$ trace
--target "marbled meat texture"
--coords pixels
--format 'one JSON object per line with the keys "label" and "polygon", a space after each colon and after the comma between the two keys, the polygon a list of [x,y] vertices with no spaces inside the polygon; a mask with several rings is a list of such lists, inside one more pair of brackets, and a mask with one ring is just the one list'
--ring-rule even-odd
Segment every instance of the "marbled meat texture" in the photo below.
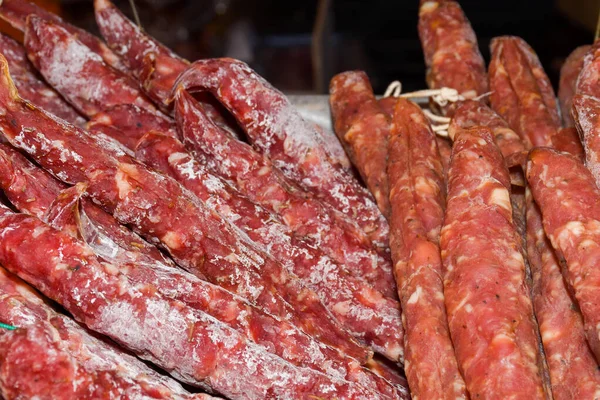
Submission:
{"label": "marbled meat texture", "polygon": [[380,106],[374,95],[369,79],[363,71],[349,71],[334,76],[330,82],[329,91],[330,95],[329,99],[335,133],[346,149],[367,187],[376,199],[377,204],[383,215],[389,218],[390,213],[389,194],[389,184],[386,170],[388,150],[388,141],[390,126],[390,120],[388,116]]}
{"label": "marbled meat texture", "polygon": [[464,98],[471,99],[488,92],[488,80],[484,61],[478,47],[476,35],[458,2],[445,0],[420,0],[418,29],[427,68],[426,80],[429,87],[433,89],[445,87],[456,89]]}
{"label": "marbled meat texture", "polygon": [[539,60],[532,48],[523,39],[513,36],[494,37],[490,45],[492,57],[489,69],[491,95],[490,102],[493,109],[508,122],[509,126],[519,134],[527,147],[534,146],[550,146],[552,138],[561,126],[561,120],[555,94]]}
{"label": "marbled meat texture", "polygon": [[61,26],[53,22],[32,16],[28,18],[27,27],[25,33],[25,45],[29,57],[36,68],[50,85],[60,93],[81,113],[89,117],[114,105],[121,104],[134,104],[151,111],[156,111],[155,107],[140,90],[136,82],[130,77],[111,67],[96,53],[89,48],[74,35]]}
{"label": "marbled meat texture", "polygon": [[600,97],[600,41],[595,41],[583,57],[583,66],[577,78],[575,90],[575,94],[582,95],[587,95],[596,97]]}
{"label": "marbled meat texture", "polygon": [[337,264],[315,247],[294,235],[290,228],[281,222],[279,217],[243,196],[222,179],[210,173],[205,165],[199,163],[194,158],[177,139],[150,132],[139,141],[136,152],[136,158],[154,169],[172,177],[197,196],[201,200],[246,234],[299,278],[308,287],[314,290],[335,318],[354,335],[371,346],[378,352],[395,361],[403,361],[401,320],[400,319],[400,305],[395,301],[382,295],[363,280],[350,275],[341,265]]}
{"label": "marbled meat texture", "polygon": [[600,397],[600,372],[594,356],[587,343],[581,314],[570,296],[561,271],[559,261],[544,231],[540,210],[534,202],[530,191],[527,189],[527,241],[529,261],[533,277],[533,301],[548,364],[554,400],[595,399]]}
{"label": "marbled meat texture", "polygon": [[[185,399],[208,400],[211,396],[204,394],[190,394],[173,380],[157,373],[132,356],[106,341],[98,338],[66,316],[59,314],[46,304],[39,294],[18,278],[0,267],[0,321],[18,327],[15,331],[0,330],[0,392],[6,400],[29,398],[53,400],[115,398],[158,399],[181,400]],[[47,379],[50,372],[53,379]]]}
{"label": "marbled meat texture", "polygon": [[386,221],[369,192],[342,166],[332,158],[328,152],[321,136],[310,122],[305,121],[285,96],[252,70],[244,63],[236,60],[223,58],[196,61],[177,79],[176,86],[193,91],[209,91],[234,115],[256,149],[272,160],[274,165],[283,171],[286,176],[317,196],[321,200],[354,219],[376,245],[387,248],[389,228]]}
{"label": "marbled meat texture", "polygon": [[278,263],[257,248],[255,244],[237,232],[217,214],[174,181],[149,170],[116,149],[107,149],[105,144],[89,136],[82,130],[58,120],[20,99],[10,78],[5,61],[0,58],[1,80],[0,106],[4,113],[0,121],[0,128],[10,142],[28,153],[42,166],[67,183],[87,182],[90,196],[121,223],[133,227],[154,243],[160,243],[183,268],[236,293],[275,315],[290,319],[307,332],[361,360],[369,356],[367,350],[353,339],[349,333],[340,327],[320,302],[316,294],[304,287]]}
{"label": "marbled meat texture", "polygon": [[109,337],[141,357],[164,369],[183,382],[213,390],[233,399],[243,399],[333,397],[352,399],[383,398],[375,392],[349,382],[323,374],[308,368],[296,367],[253,343],[246,337],[207,314],[193,309],[182,302],[170,299],[146,287],[129,282],[126,274],[121,274],[116,266],[98,261],[89,248],[66,233],[52,229],[34,217],[15,213],[4,207],[0,211],[0,263],[62,306],[77,320],[93,330]]}
{"label": "marbled meat texture", "polygon": [[[53,227],[85,241],[102,259],[119,267],[129,280],[135,284],[149,287],[165,296],[182,302],[195,309],[206,313],[223,322],[273,353],[296,365],[309,367],[330,375],[356,382],[367,387],[377,385],[379,391],[393,395],[394,391],[389,384],[364,370],[356,360],[343,355],[335,350],[314,340],[287,322],[263,313],[240,298],[219,287],[198,279],[192,275],[169,268],[159,260],[143,259],[143,254],[122,245],[128,231],[122,228],[108,213],[95,230],[77,220],[83,220],[88,216],[80,211],[81,186],[86,186],[80,183],[61,192],[42,217],[44,221]],[[35,210],[28,207],[33,203],[19,202],[17,207],[20,211],[29,213]],[[2,187],[9,198],[14,197],[14,193],[20,187],[10,186],[8,188]],[[40,186],[42,182],[28,180],[31,186]],[[105,247],[112,249],[113,253],[106,256]],[[89,241],[91,235],[93,239],[100,239],[98,244]],[[22,169],[14,172],[16,177],[23,173]],[[96,207],[96,212],[102,214],[101,210]]]}
{"label": "marbled meat texture", "polygon": [[471,398],[488,399],[510,398],[517,399],[543,399],[550,395],[545,393],[541,367],[542,363],[532,305],[526,283],[525,262],[521,250],[522,245],[513,222],[513,213],[510,196],[510,178],[501,153],[495,143],[492,131],[484,126],[458,130],[455,134],[452,159],[448,180],[448,196],[446,214],[440,240],[443,263],[444,293],[450,331],[458,362]]}
{"label": "marbled meat texture", "polygon": [[568,287],[572,291],[583,316],[585,332],[590,347],[596,356],[596,360],[600,359],[600,306],[597,300],[600,293],[600,272],[597,267],[600,244],[600,192],[596,185],[593,177],[580,161],[573,156],[558,152],[552,149],[538,148],[530,153],[527,171],[527,176],[534,198],[542,213],[544,229],[557,253],[558,258],[563,258],[566,263],[563,273]]}
{"label": "marbled meat texture", "polygon": [[552,138],[552,147],[560,151],[568,153],[578,158],[583,162],[585,161],[585,152],[577,130],[574,126],[561,128]]}
{"label": "marbled meat texture", "polygon": [[584,57],[584,64],[577,80],[575,94],[572,101],[573,102],[572,115],[576,126],[582,141],[585,152],[585,164],[595,177],[597,184],[600,182],[600,137],[598,134],[600,130],[600,82],[600,41],[596,41]]}
{"label": "marbled meat texture", "polygon": [[509,127],[508,123],[489,107],[479,102],[473,101],[465,101],[460,104],[452,118],[448,131],[451,138],[461,129],[479,126],[486,126],[492,130],[496,143],[504,157],[507,158],[516,153],[520,153],[528,150],[528,148],[515,131]]}
{"label": "marbled meat texture", "polygon": [[243,193],[254,201],[277,214],[295,233],[312,241],[336,262],[345,266],[350,273],[367,281],[375,288],[387,296],[395,297],[395,284],[388,253],[375,251],[362,231],[346,216],[328,207],[290,181],[268,158],[254,151],[251,146],[233,138],[210,121],[203,112],[200,104],[185,90],[178,90],[176,97],[176,120],[185,145],[191,150],[198,159],[204,159],[212,169],[225,178],[231,180]]}
{"label": "marbled meat texture", "polygon": [[390,199],[392,210],[390,222],[391,230],[390,245],[394,262],[399,295],[402,305],[405,334],[405,370],[413,398],[420,399],[468,399],[464,381],[459,370],[450,336],[445,308],[442,275],[442,265],[439,246],[439,234],[443,222],[445,201],[443,169],[435,138],[428,121],[418,105],[404,99],[399,99],[394,112],[389,147],[388,173],[390,180]]}
{"label": "marbled meat texture", "polygon": [[591,45],[584,45],[576,48],[566,59],[560,71],[560,76],[558,96],[563,124],[564,127],[574,127],[574,122],[571,114],[572,106],[572,99],[576,91],[577,80],[584,64],[584,58],[591,48]]}

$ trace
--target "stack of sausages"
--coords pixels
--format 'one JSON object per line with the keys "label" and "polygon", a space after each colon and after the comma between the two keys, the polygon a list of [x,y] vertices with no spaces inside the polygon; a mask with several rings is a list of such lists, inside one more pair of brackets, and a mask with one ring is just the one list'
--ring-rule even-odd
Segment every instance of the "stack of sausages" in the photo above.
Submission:
{"label": "stack of sausages", "polygon": [[233,59],[184,60],[139,29],[108,0],[94,0],[97,21],[104,41],[23,0],[3,0],[0,17],[25,34],[23,45],[0,35],[0,190],[0,399],[206,399],[220,396],[231,399],[484,399],[522,398],[591,399],[600,397],[599,282],[594,264],[600,243],[600,165],[600,88],[596,88],[600,54],[595,46],[576,49],[563,68],[558,102],[535,52],[519,37],[500,37],[492,42],[492,60],[487,71],[471,26],[457,2],[448,0],[421,1],[418,27],[428,69],[426,82],[431,89],[455,88],[459,100],[430,110],[450,119],[447,138],[438,138],[422,108],[404,98],[376,99],[366,73],[351,70],[332,78],[329,97],[336,136],[303,119],[286,97],[245,64]]}
{"label": "stack of sausages", "polygon": [[559,102],[533,49],[519,37],[497,37],[491,43],[491,60],[487,72],[472,29],[457,1],[421,1],[419,16],[419,31],[427,67],[427,82],[430,89],[455,88],[460,100],[441,107],[435,104],[433,110],[450,118],[448,132],[451,142],[436,137],[422,108],[401,97],[376,100],[367,76],[359,71],[340,73],[330,83],[330,99],[335,131],[390,224],[390,243],[404,328],[405,372],[413,399],[512,398],[597,399],[600,395],[598,312],[600,289],[597,267],[599,217],[593,216],[599,203],[600,139],[600,89],[597,85],[600,60],[598,45],[576,48],[561,70]]}

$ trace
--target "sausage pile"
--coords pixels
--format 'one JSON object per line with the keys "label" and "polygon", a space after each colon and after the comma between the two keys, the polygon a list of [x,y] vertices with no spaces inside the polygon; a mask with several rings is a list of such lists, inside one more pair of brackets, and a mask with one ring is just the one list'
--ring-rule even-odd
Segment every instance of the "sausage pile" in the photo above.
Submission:
{"label": "sausage pile", "polygon": [[[600,399],[600,274],[596,264],[600,258],[600,52],[598,44],[577,49],[563,66],[558,101],[534,50],[519,37],[494,38],[487,72],[472,28],[457,1],[421,0],[418,32],[424,49],[429,89],[454,89],[456,100],[424,110],[404,97],[377,99],[365,72],[351,71],[334,76],[329,89],[335,137],[303,118],[286,97],[245,64],[233,59],[184,60],[142,31],[107,0],[94,0],[95,15],[104,41],[23,0],[3,0],[0,17],[25,34],[22,45],[0,34],[0,287],[0,399],[208,399],[214,396],[232,399]],[[430,123],[432,112],[448,120],[448,138],[440,138]]]}

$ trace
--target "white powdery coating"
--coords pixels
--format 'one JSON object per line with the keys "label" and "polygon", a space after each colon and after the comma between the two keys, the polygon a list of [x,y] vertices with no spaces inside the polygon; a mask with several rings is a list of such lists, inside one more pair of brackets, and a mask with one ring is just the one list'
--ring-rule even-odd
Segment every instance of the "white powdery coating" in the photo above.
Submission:
{"label": "white powdery coating", "polygon": [[[146,388],[151,387],[165,394],[169,394],[174,399],[194,398],[194,396],[185,391],[178,383],[157,373],[133,357],[121,352],[115,347],[92,336],[83,328],[70,319],[53,311],[28,286],[15,282],[14,288],[21,297],[16,297],[7,293],[0,293],[0,301],[6,300],[10,301],[10,314],[4,316],[3,320],[9,321],[20,328],[36,328],[27,332],[29,336],[37,334],[42,329],[46,336],[38,342],[43,343],[50,338],[58,350],[68,355],[72,362],[71,366],[77,374],[84,374],[106,371],[110,371],[131,386],[126,388],[124,393],[137,399],[148,399],[153,398],[143,393],[142,386]],[[60,319],[63,325],[59,332],[52,320]],[[50,359],[58,355],[53,347],[48,350]],[[0,270],[0,279],[7,280],[4,272]],[[79,382],[73,381],[73,389],[76,390]]]}
{"label": "white powdery coating", "polygon": [[[93,52],[86,46],[74,40],[69,40],[65,42],[61,41],[59,37],[52,38],[52,52],[49,57],[42,59],[44,67],[41,71],[50,84],[62,93],[67,89],[74,87],[79,88],[84,98],[92,99],[103,95],[106,88],[100,81],[82,77],[85,72],[87,63],[103,63],[103,59],[97,54]],[[37,31],[38,35],[42,32]]]}
{"label": "white powdery coating", "polygon": [[[191,179],[198,179],[195,183],[214,195],[212,199],[216,210],[235,227],[239,228],[237,232],[250,240],[247,236],[249,230],[258,231],[258,242],[266,252],[274,255],[287,269],[291,275],[300,274],[302,281],[316,292],[321,300],[333,311],[342,310],[344,318],[352,318],[354,322],[360,322],[352,327],[346,327],[359,337],[364,337],[366,332],[357,330],[357,325],[365,327],[372,327],[381,318],[374,331],[377,336],[390,331],[401,332],[400,311],[382,303],[380,307],[371,308],[357,300],[353,295],[354,291],[367,290],[363,282],[354,281],[349,276],[345,276],[340,266],[334,263],[327,257],[322,255],[311,264],[311,272],[298,271],[293,264],[294,256],[302,254],[307,258],[313,258],[308,251],[292,244],[291,239],[292,232],[274,216],[272,220],[261,220],[259,228],[244,226],[244,219],[230,207],[225,199],[230,198],[232,194],[225,191],[226,183],[216,177],[202,172],[200,165],[191,158],[181,153],[174,153],[169,156],[170,165],[186,178]],[[260,214],[271,214],[257,205]],[[397,342],[401,343],[401,335],[397,336]],[[385,348],[379,345],[378,349],[385,352]],[[339,299],[345,299],[341,308]],[[219,182],[218,186],[213,182]]]}

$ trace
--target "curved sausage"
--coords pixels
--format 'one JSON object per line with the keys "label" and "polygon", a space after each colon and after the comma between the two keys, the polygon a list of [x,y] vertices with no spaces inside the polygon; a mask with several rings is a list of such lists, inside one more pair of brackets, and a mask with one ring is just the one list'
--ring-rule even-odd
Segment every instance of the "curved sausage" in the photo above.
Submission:
{"label": "curved sausage", "polygon": [[[433,89],[445,87],[456,89],[464,98],[471,99],[488,92],[488,83],[484,61],[478,47],[476,35],[458,2],[446,0],[420,0],[418,29],[427,68],[427,74],[426,78],[428,86]],[[448,107],[443,112],[449,112]]]}
{"label": "curved sausage", "polygon": [[335,132],[346,149],[367,187],[376,199],[377,204],[383,215],[389,218],[390,211],[389,196],[389,184],[386,171],[388,148],[388,140],[390,123],[389,118],[377,101],[375,97],[367,75],[361,71],[349,71],[337,75],[332,78],[329,89],[330,95],[329,100]]}
{"label": "curved sausage", "polygon": [[325,149],[320,136],[312,124],[303,119],[287,98],[242,62],[231,59],[208,59],[194,62],[178,79],[174,93],[184,88],[190,91],[210,91],[235,116],[240,126],[244,129],[255,148],[270,159],[289,178],[331,206],[354,219],[377,246],[387,247],[389,226],[370,195],[351,174],[335,161]]}

